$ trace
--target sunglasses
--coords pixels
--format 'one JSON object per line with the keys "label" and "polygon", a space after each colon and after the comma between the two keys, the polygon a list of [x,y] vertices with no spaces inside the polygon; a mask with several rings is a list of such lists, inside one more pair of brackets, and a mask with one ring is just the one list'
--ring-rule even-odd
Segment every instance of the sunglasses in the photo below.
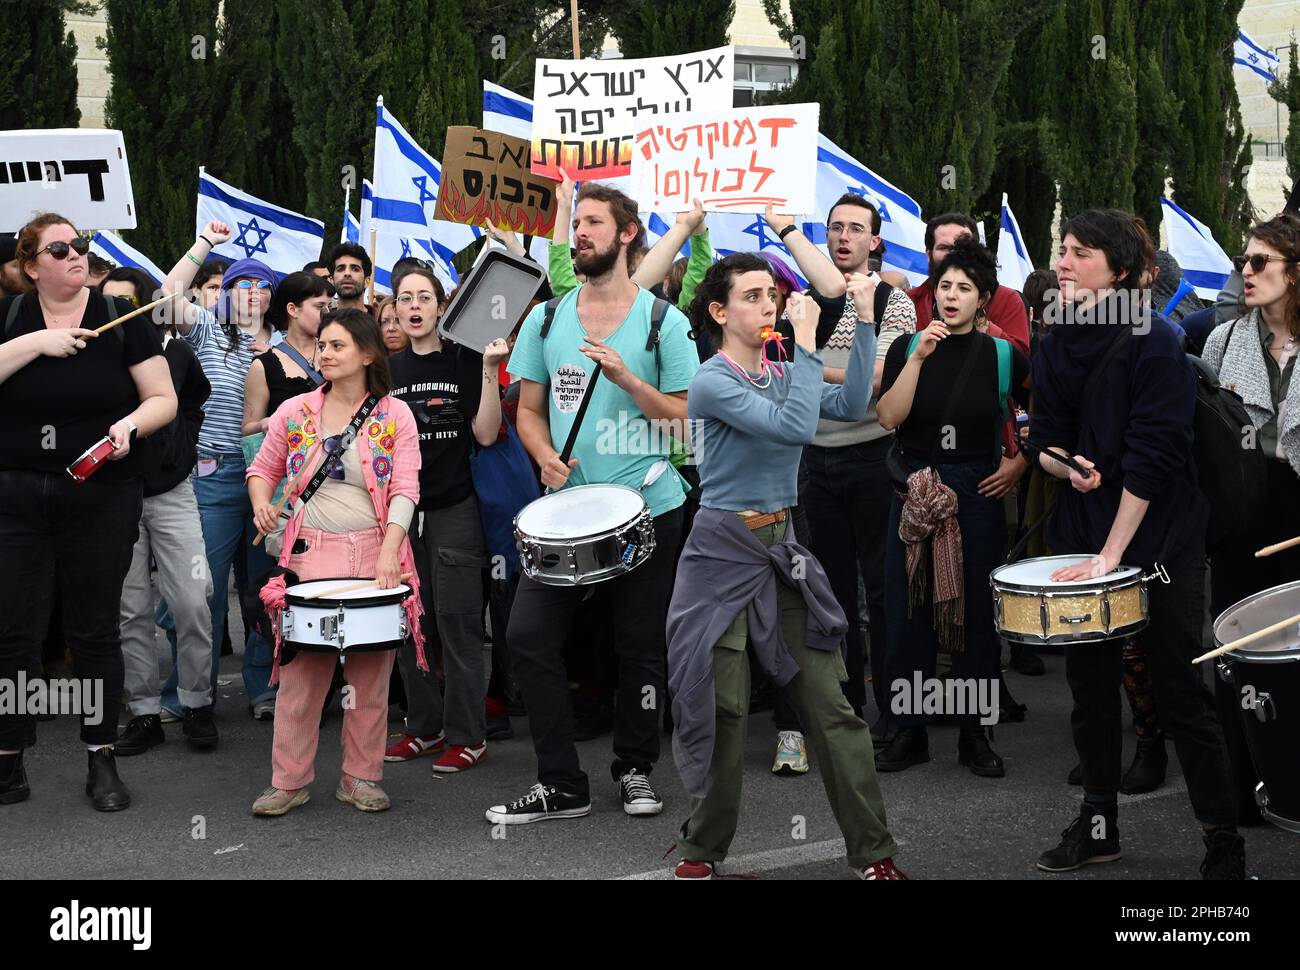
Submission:
{"label": "sunglasses", "polygon": [[323,441],[322,446],[326,456],[324,464],[328,477],[334,480],[345,480],[345,475],[342,454],[344,448],[341,434],[328,437]]}
{"label": "sunglasses", "polygon": [[234,287],[239,289],[246,290],[253,289],[260,290],[269,289],[271,285],[270,281],[264,280],[241,279],[235,282]]}
{"label": "sunglasses", "polygon": [[1234,258],[1232,262],[1237,272],[1242,273],[1247,263],[1255,273],[1263,272],[1270,261],[1277,261],[1287,264],[1294,264],[1300,262],[1298,259],[1289,259],[1284,257],[1267,254],[1257,253],[1249,255],[1241,255]]}
{"label": "sunglasses", "polygon": [[36,254],[39,258],[42,253],[49,253],[54,260],[65,260],[71,251],[75,251],[78,255],[85,256],[90,250],[90,241],[84,238],[77,238],[70,243],[62,241],[52,242]]}

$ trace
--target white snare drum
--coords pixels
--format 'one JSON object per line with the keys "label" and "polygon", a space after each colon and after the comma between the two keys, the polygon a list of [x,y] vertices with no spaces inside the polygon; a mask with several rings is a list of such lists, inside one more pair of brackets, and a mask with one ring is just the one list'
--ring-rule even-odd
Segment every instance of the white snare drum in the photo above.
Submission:
{"label": "white snare drum", "polygon": [[310,581],[287,587],[286,605],[281,615],[282,644],[287,647],[311,652],[344,653],[371,652],[396,649],[406,640],[408,629],[403,603],[411,594],[411,588],[404,584],[388,589],[371,588],[342,593],[323,598],[307,599],[311,594],[362,581],[355,579],[342,578]]}
{"label": "white snare drum", "polygon": [[1137,567],[1122,566],[1101,578],[1056,583],[1050,579],[1051,574],[1062,567],[1090,561],[1090,556],[1069,555],[1033,558],[996,568],[990,575],[995,607],[995,624],[1000,634],[1011,642],[1026,644],[1058,644],[1108,640],[1136,633],[1147,625],[1149,618],[1147,579]]}
{"label": "white snare drum", "polygon": [[570,487],[540,497],[523,508],[513,522],[522,570],[530,578],[545,585],[568,586],[593,584],[625,574],[647,560],[655,549],[653,518],[641,492],[625,486],[598,484]]}

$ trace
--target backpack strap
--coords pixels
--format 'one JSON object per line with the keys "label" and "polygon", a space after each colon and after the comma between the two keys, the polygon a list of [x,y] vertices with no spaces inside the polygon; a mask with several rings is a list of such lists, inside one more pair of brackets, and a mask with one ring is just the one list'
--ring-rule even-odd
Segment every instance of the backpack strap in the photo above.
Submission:
{"label": "backpack strap", "polygon": [[[10,303],[4,323],[4,339],[8,340],[18,317],[22,303],[25,294],[19,294]],[[120,316],[115,299],[111,296],[100,293],[106,308],[107,321],[111,322]],[[121,343],[125,345],[125,336],[121,327],[114,327],[112,331]]]}
{"label": "backpack strap", "polygon": [[563,298],[563,295],[552,298],[545,303],[543,320],[540,332],[540,338],[545,339],[553,322],[556,311]]}
{"label": "backpack strap", "polygon": [[659,345],[662,326],[666,318],[670,305],[666,300],[656,297],[652,306],[651,323],[646,346],[646,350],[653,350],[655,356],[656,370],[656,388],[660,382],[661,370],[661,362]]}
{"label": "backpack strap", "polygon": [[999,400],[1000,410],[1003,421],[1009,420],[1010,416],[1008,399],[1010,387],[1012,358],[1010,344],[1004,339],[994,338],[995,347],[997,356]]}

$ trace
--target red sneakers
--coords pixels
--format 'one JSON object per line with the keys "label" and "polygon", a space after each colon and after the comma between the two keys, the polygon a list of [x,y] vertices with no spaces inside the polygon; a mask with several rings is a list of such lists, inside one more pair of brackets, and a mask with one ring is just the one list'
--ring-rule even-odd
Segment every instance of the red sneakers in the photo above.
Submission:
{"label": "red sneakers", "polygon": [[712,863],[691,861],[684,859],[677,864],[674,873],[674,880],[710,880],[714,878],[714,868]]}
{"label": "red sneakers", "polygon": [[385,762],[400,762],[412,760],[420,756],[428,754],[436,754],[442,752],[445,746],[445,737],[441,733],[435,736],[417,736],[405,734],[386,749],[384,756]]}
{"label": "red sneakers", "polygon": [[861,879],[870,881],[881,880],[908,880],[909,878],[903,871],[897,868],[891,857],[887,857],[865,867],[858,872]]}
{"label": "red sneakers", "polygon": [[449,745],[446,751],[432,764],[432,771],[438,773],[452,773],[462,771],[472,767],[485,756],[486,748],[486,742],[481,742],[476,745]]}

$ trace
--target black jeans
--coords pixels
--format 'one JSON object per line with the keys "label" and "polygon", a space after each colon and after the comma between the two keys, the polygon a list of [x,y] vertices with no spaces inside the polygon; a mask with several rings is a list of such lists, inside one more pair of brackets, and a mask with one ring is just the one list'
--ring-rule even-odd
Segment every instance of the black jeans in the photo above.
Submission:
{"label": "black jeans", "polygon": [[[1213,698],[1203,679],[1203,669],[1190,663],[1201,651],[1201,630],[1204,611],[1205,564],[1202,540],[1197,540],[1184,562],[1169,570],[1170,584],[1153,579],[1148,585],[1151,622],[1138,636],[1149,668],[1161,726],[1174,743],[1196,818],[1206,826],[1233,827],[1236,823],[1236,810],[1223,735],[1216,717]],[[1122,774],[1121,676],[1123,640],[1065,646],[1066,674],[1073,696],[1072,733],[1081,764],[1085,794],[1091,803],[1114,803]]]}
{"label": "black jeans", "polygon": [[[1300,546],[1262,558],[1254,557],[1255,550],[1291,537],[1298,530],[1294,512],[1300,505],[1300,480],[1287,463],[1269,460],[1266,496],[1259,519],[1246,537],[1211,556],[1211,616],[1217,619],[1229,607],[1255,593],[1300,579]],[[1214,678],[1215,703],[1226,743],[1238,806],[1247,810],[1254,805],[1254,793],[1258,778],[1250,755],[1241,721],[1242,707],[1236,688],[1226,683],[1216,674]]]}
{"label": "black jeans", "polygon": [[884,679],[885,644],[886,640],[884,558],[892,491],[884,461],[893,440],[891,435],[877,440],[833,448],[806,446],[803,461],[808,478],[800,493],[800,505],[806,515],[811,542],[809,548],[823,566],[837,600],[848,620],[845,661],[849,679],[844,686],[845,697],[861,718],[865,699],[863,643],[858,607],[858,581],[859,569],[865,586],[870,629],[873,694],[880,713],[889,711]]}
{"label": "black jeans", "polygon": [[[656,551],[632,572],[603,584],[612,604],[614,633],[612,648],[619,661],[611,774],[615,780],[632,768],[649,774],[660,753],[659,716],[664,698],[666,658],[665,625],[684,513],[679,508],[655,517]],[[574,721],[564,657],[565,644],[584,589],[547,586],[522,575],[514,598],[507,637],[514,673],[527,708],[541,783],[581,796],[589,794],[588,778],[581,769],[574,739]]]}
{"label": "black jeans", "polygon": [[[103,482],[95,477],[78,486],[67,475],[14,470],[0,471],[0,678],[15,683],[21,672],[30,680],[41,676],[41,646],[48,628],[56,578],[61,590],[63,633],[71,653],[76,678],[102,683],[102,706],[93,725],[82,719],[81,739],[85,744],[114,744],[124,683],[124,664],[120,646],[119,625],[122,587],[131,562],[142,510],[141,481]],[[23,749],[35,743],[35,718],[29,713],[0,715],[0,749]]]}
{"label": "black jeans", "polygon": [[[951,652],[951,677],[991,690],[999,681],[1000,643],[996,635],[989,575],[1002,560],[1007,537],[1003,501],[979,495],[979,483],[996,470],[997,462],[935,465],[942,482],[956,493],[963,565],[964,633],[963,649]],[[932,601],[933,575],[930,551],[920,568],[928,570],[924,601],[909,607],[909,581],[906,570],[906,546],[898,536],[903,502],[894,494],[889,511],[889,535],[885,551],[888,648],[882,688],[888,687],[889,703],[894,703],[893,684],[901,680],[900,713],[890,712],[893,721],[902,727],[924,727],[933,717],[920,710],[913,686],[918,671],[924,683],[935,677],[939,641],[935,633]],[[968,703],[954,720],[961,728],[981,730],[981,714]],[[923,462],[911,462],[909,468],[914,471],[924,466]],[[976,694],[994,700],[993,695]]]}

